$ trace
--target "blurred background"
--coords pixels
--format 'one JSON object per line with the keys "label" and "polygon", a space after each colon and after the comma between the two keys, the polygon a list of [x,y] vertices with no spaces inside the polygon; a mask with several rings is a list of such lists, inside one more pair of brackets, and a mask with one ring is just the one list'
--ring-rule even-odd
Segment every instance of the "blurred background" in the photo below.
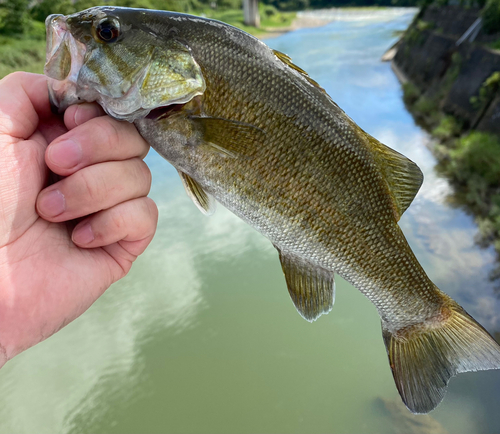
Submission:
{"label": "blurred background", "polygon": [[[300,318],[289,298],[276,251],[266,239],[220,206],[213,217],[203,217],[187,197],[174,169],[152,151],[146,159],[154,175],[151,196],[161,209],[157,237],[126,278],[116,284],[83,315],[54,336],[10,361],[0,372],[0,433],[354,433],[419,433],[488,434],[500,432],[500,372],[466,373],[452,380],[444,402],[428,416],[412,416],[400,402],[387,361],[377,311],[356,289],[338,277],[336,303],[331,313],[312,324]],[[416,162],[425,174],[424,186],[399,222],[414,252],[434,283],[454,298],[498,339],[500,327],[500,0],[459,1],[371,0],[252,0],[243,5],[240,0],[122,0],[106,3],[87,0],[0,0],[0,78],[17,69],[42,73],[45,56],[44,18],[51,13],[69,14],[95,5],[108,4],[179,11],[220,19],[254,34],[273,48],[286,53],[318,82],[361,128]]]}

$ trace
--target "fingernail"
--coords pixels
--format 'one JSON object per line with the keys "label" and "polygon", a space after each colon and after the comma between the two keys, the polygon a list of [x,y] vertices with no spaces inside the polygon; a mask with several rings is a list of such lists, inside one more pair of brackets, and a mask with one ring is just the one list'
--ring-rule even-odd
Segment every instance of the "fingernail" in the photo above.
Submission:
{"label": "fingernail", "polygon": [[55,217],[61,214],[65,211],[65,198],[63,194],[58,190],[53,190],[42,194],[38,201],[38,208],[41,213],[46,216],[51,217]]}
{"label": "fingernail", "polygon": [[94,104],[80,104],[77,108],[74,115],[74,121],[76,125],[81,125],[89,120],[102,115],[102,109],[98,105]]}
{"label": "fingernail", "polygon": [[53,164],[61,168],[69,169],[75,166],[81,162],[82,158],[82,150],[80,144],[70,139],[54,143],[49,148],[48,154],[48,158],[51,162]]}
{"label": "fingernail", "polygon": [[84,245],[89,244],[95,239],[90,223],[84,223],[84,224],[75,228],[73,232],[72,239],[75,244]]}

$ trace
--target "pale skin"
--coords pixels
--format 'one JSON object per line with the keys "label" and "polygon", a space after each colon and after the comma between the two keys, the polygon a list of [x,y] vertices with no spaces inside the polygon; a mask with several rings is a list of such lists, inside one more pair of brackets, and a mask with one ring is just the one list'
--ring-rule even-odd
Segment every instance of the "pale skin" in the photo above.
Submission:
{"label": "pale skin", "polygon": [[157,225],[158,213],[156,205],[147,197],[151,184],[151,174],[143,160],[150,148],[131,124],[110,119],[95,103],[68,107],[63,117],[51,113],[45,76],[15,72],[0,81],[0,367],[17,354],[52,335],[87,310],[110,285],[126,275],[135,259],[144,251],[152,239]]}

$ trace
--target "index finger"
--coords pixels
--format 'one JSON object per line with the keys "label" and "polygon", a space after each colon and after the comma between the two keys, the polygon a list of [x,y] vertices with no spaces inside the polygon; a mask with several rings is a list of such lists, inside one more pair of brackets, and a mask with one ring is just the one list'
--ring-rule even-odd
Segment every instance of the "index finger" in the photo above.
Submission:
{"label": "index finger", "polygon": [[37,128],[41,119],[47,120],[59,118],[51,112],[47,82],[47,78],[43,75],[21,72],[15,72],[0,80],[0,132],[16,138],[27,139],[33,135]]}
{"label": "index finger", "polygon": [[62,176],[68,176],[83,168],[91,165],[108,161],[121,161],[137,157],[144,158],[148,152],[150,146],[140,135],[133,124],[126,122],[114,120],[108,116],[101,116],[92,119],[72,129],[52,142],[46,150],[46,165],[55,173]]}

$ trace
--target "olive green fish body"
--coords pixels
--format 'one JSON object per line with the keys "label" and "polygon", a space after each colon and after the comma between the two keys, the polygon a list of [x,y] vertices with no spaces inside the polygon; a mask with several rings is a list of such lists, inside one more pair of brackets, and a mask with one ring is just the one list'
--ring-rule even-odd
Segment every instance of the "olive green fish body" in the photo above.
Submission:
{"label": "olive green fish body", "polygon": [[179,116],[173,121],[137,120],[136,124],[140,132],[155,148],[178,168],[195,179],[222,204],[261,232],[282,251],[299,256],[317,266],[336,272],[351,282],[371,299],[390,328],[396,329],[423,321],[440,310],[443,298],[427,277],[409,248],[396,222],[396,212],[387,185],[374,159],[365,135],[323,91],[284,63],[266,46],[256,39],[231,28],[225,30],[240,36],[233,39],[221,38],[219,28],[203,21],[193,25],[186,20],[185,28],[177,25],[201,68],[207,85],[207,91],[202,98],[201,115],[251,124],[265,133],[251,156],[239,155],[234,158],[228,158],[196,143],[188,147],[181,133],[176,146],[172,137],[176,123],[190,123],[189,116]]}
{"label": "olive green fish body", "polygon": [[311,321],[330,310],[334,301],[334,272],[352,283],[374,303],[381,317],[383,336],[396,385],[407,407],[416,414],[430,411],[442,400],[450,377],[460,372],[500,368],[500,349],[490,335],[453,300],[436,288],[415,258],[397,223],[421,186],[422,174],[415,164],[362,131],[302,69],[293,64],[287,55],[272,50],[252,36],[221,22],[174,13],[100,6],[68,17],[52,16],[47,19],[48,39],[46,74],[55,79],[49,87],[54,103],[62,109],[80,100],[97,101],[113,117],[134,122],[142,136],[177,169],[188,194],[203,213],[212,213],[214,204],[212,197],[265,235],[277,248],[291,298],[301,315]]}

